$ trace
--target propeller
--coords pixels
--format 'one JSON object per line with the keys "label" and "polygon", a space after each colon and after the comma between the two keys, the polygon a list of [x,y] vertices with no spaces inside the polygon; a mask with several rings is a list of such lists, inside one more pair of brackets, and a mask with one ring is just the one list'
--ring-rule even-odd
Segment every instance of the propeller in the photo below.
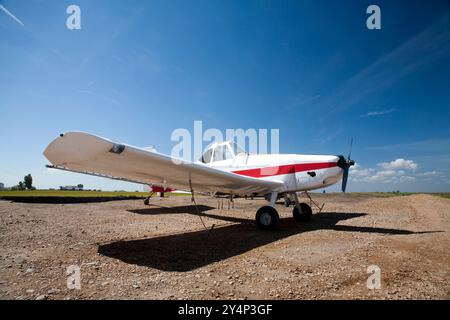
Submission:
{"label": "propeller", "polygon": [[342,155],[338,156],[339,158],[338,162],[338,166],[343,169],[343,174],[341,191],[345,193],[348,179],[349,172],[349,168],[355,164],[355,161],[350,158],[352,150],[353,138],[352,138],[350,143],[350,147],[348,157],[346,158]]}

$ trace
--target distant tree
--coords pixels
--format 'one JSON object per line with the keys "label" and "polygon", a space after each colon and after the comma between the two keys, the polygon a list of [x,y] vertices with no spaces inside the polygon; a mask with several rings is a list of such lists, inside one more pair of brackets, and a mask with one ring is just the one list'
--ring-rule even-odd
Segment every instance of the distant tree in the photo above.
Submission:
{"label": "distant tree", "polygon": [[26,189],[31,190],[32,188],[32,182],[33,180],[31,174],[29,174],[24,177],[24,184]]}
{"label": "distant tree", "polygon": [[18,190],[25,190],[26,189],[25,186],[24,182],[20,181],[17,187],[18,187]]}
{"label": "distant tree", "polygon": [[78,184],[77,186],[79,190],[83,190],[84,186],[83,184]]}

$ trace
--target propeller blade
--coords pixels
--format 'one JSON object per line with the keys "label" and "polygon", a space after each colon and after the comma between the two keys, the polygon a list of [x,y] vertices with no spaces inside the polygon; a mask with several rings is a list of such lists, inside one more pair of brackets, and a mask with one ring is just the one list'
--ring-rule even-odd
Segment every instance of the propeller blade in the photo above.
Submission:
{"label": "propeller blade", "polygon": [[343,169],[342,187],[341,189],[345,194],[347,183],[349,171],[349,167],[347,166],[346,165]]}
{"label": "propeller blade", "polygon": [[353,142],[353,138],[352,136],[350,144],[349,153],[347,159],[350,159],[351,157],[352,148]]}

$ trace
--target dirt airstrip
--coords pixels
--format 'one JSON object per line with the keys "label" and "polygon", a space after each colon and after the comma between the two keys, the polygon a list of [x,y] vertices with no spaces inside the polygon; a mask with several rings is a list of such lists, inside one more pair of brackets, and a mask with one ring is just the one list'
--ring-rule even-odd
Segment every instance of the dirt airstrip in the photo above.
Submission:
{"label": "dirt airstrip", "polygon": [[[204,197],[196,199],[203,214],[202,220],[209,230],[205,229],[189,197],[153,198],[150,206],[145,206],[141,200],[132,200],[97,203],[63,204],[41,204],[0,202],[0,298],[7,299],[301,299],[450,299],[450,200],[432,195],[418,195],[390,197],[350,194],[315,195],[317,202],[326,202],[322,212],[314,214],[311,222],[300,224],[293,220],[291,210],[281,204],[277,205],[281,218],[278,231],[258,231],[254,222],[255,212],[265,201],[236,199],[234,209],[229,210],[226,201],[223,209],[217,209],[218,200]],[[66,270],[71,265],[80,267],[81,289],[68,289]],[[367,289],[368,266],[379,266],[381,283],[380,289]]]}

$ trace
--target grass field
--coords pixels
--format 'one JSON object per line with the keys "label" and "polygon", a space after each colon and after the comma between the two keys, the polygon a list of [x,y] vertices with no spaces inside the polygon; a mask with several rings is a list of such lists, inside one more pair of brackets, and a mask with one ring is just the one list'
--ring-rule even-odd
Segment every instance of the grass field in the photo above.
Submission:
{"label": "grass field", "polygon": [[116,197],[120,196],[131,197],[147,197],[148,192],[137,192],[115,191],[83,191],[51,190],[32,190],[28,191],[0,191],[0,197],[4,196],[25,197]]}

